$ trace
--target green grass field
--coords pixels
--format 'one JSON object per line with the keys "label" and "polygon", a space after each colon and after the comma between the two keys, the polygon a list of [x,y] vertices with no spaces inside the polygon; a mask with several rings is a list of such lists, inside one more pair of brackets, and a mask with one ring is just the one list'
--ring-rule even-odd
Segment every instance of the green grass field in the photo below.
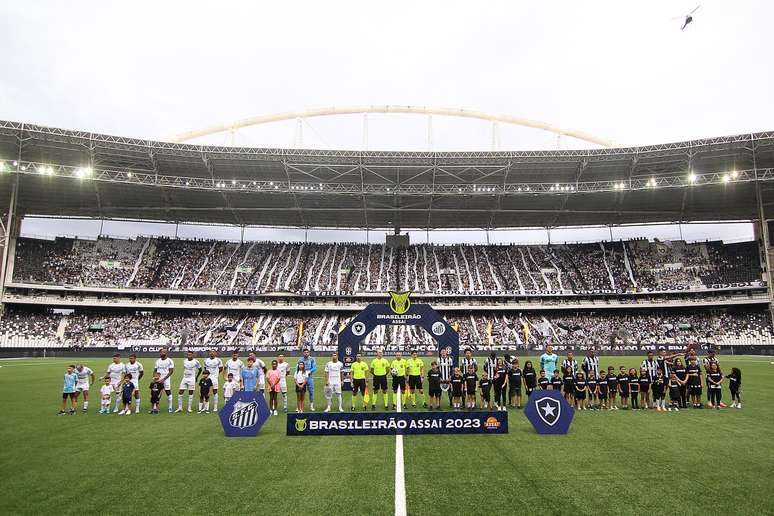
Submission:
{"label": "green grass field", "polygon": [[[256,438],[225,439],[217,415],[175,414],[147,415],[149,394],[143,390],[143,414],[126,417],[98,415],[97,388],[88,415],[56,417],[64,369],[71,359],[37,359],[29,360],[0,360],[0,404],[3,416],[0,455],[0,506],[4,514],[206,514],[240,514],[270,510],[277,514],[393,514],[395,437],[285,437],[285,416],[272,417]],[[589,515],[622,514],[774,514],[774,447],[771,430],[774,419],[774,392],[769,386],[774,369],[768,357],[720,357],[724,371],[735,365],[743,371],[743,410],[688,410],[673,414],[651,411],[577,412],[568,436],[538,436],[520,410],[509,411],[509,435],[425,435],[404,437],[407,508],[409,514],[511,514],[522,513]],[[640,359],[633,357],[602,358],[601,365],[638,365]],[[100,374],[109,358],[85,361]],[[325,403],[318,382],[316,405],[320,411]],[[140,359],[150,371],[154,358]],[[723,400],[730,404],[729,391],[724,387]],[[180,382],[176,372],[172,388]]]}

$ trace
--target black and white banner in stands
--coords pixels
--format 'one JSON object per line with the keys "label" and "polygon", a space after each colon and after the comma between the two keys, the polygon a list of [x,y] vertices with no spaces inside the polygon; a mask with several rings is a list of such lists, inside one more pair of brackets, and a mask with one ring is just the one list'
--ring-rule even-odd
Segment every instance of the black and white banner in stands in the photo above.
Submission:
{"label": "black and white banner in stands", "polygon": [[508,434],[508,413],[499,411],[473,411],[471,412],[398,412],[350,413],[305,413],[287,414],[287,436],[348,435],[388,435],[437,434]]}

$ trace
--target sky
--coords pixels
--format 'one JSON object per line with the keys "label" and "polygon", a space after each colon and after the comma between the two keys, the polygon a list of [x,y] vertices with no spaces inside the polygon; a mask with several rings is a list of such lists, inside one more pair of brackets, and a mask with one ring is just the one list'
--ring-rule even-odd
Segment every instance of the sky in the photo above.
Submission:
{"label": "sky", "polygon": [[[704,0],[685,32],[678,17],[694,8],[699,0],[632,2],[608,1],[564,1],[282,2],[72,2],[0,1],[0,47],[3,51],[3,72],[0,76],[0,119],[160,140],[180,132],[257,115],[330,106],[389,104],[461,108],[533,119],[583,131],[630,146],[774,129],[774,65],[770,55],[769,23],[774,17],[774,2]],[[430,139],[425,116],[368,115],[369,149],[438,150],[491,149],[490,123],[434,117]],[[305,120],[300,136],[293,121],[240,130],[233,138],[238,145],[361,148],[364,142],[361,115]],[[540,131],[500,125],[499,149],[588,148],[587,143]],[[717,226],[711,236],[738,238],[739,226]],[[71,222],[63,229],[72,233],[87,231],[81,222]],[[227,143],[227,134],[204,138],[203,143]],[[63,231],[61,224],[50,225],[49,232]]]}

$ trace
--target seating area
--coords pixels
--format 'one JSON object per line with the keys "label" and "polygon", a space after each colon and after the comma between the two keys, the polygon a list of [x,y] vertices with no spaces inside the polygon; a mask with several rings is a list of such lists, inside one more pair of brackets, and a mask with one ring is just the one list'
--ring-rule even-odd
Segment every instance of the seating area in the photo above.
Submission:
{"label": "seating area", "polygon": [[[321,352],[335,349],[338,333],[353,315],[333,312],[317,313],[282,312],[196,311],[67,310],[9,307],[0,324],[0,347],[69,347],[82,348],[135,346],[214,347],[225,349],[249,349],[297,351],[305,346]],[[626,310],[492,313],[488,312],[450,313],[444,314],[451,325],[459,332],[461,345],[481,351],[496,349],[522,350],[541,349],[550,343],[562,349],[583,349],[592,345],[604,350],[645,349],[661,345],[684,346],[690,342],[725,345],[774,343],[769,314],[764,308],[742,309]],[[379,327],[364,340],[364,349],[408,350],[419,347],[430,352],[436,347],[433,338],[421,328],[409,326]]]}
{"label": "seating area", "polygon": [[448,293],[509,291],[521,294],[699,290],[725,285],[761,281],[760,257],[756,241],[736,243],[631,240],[590,244],[524,245],[413,245],[406,249],[393,249],[383,245],[262,242],[234,242],[141,237],[134,240],[102,238],[95,240],[60,238],[53,240],[17,239],[13,281],[24,283],[163,290],[249,290],[259,292],[382,292],[390,290]]}

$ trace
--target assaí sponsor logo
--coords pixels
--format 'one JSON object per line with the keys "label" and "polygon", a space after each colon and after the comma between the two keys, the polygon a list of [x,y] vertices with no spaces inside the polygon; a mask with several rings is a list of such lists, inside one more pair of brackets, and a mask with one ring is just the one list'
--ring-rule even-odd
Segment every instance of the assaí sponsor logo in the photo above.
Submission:
{"label": "assa\u00ed sponsor logo", "polygon": [[485,420],[484,425],[484,427],[489,430],[494,430],[498,429],[501,425],[500,421],[496,418],[494,416],[490,416]]}

